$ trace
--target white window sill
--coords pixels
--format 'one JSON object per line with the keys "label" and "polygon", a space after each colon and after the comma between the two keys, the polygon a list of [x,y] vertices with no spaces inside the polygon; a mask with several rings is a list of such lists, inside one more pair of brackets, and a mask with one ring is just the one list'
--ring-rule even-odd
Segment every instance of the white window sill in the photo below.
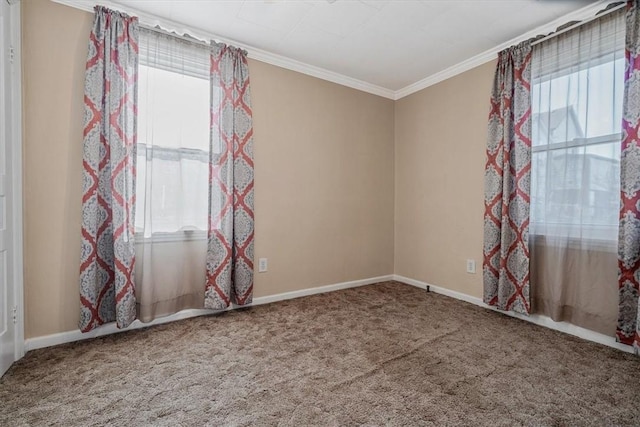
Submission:
{"label": "white window sill", "polygon": [[136,244],[155,243],[180,242],[187,241],[203,241],[207,240],[207,231],[199,230],[182,230],[174,232],[158,232],[154,233],[150,236],[144,236],[142,232],[135,232],[135,240]]}
{"label": "white window sill", "polygon": [[573,249],[577,249],[590,250],[613,253],[618,253],[618,241],[584,237],[581,238],[568,236],[563,236],[551,234],[529,234],[529,244],[544,247],[567,247]]}

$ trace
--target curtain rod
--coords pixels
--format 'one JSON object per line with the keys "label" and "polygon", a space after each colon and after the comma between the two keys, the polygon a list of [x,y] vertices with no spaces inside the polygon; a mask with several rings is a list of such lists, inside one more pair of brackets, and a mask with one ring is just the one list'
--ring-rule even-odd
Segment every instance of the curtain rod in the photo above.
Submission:
{"label": "curtain rod", "polygon": [[623,2],[609,9],[604,9],[597,14],[590,18],[581,21],[561,30],[554,32],[532,42],[530,46],[533,46],[546,41],[590,22],[621,9],[627,5]]}
{"label": "curtain rod", "polygon": [[183,35],[173,32],[168,31],[161,28],[156,27],[140,23],[140,28],[168,36],[175,37],[190,43],[204,46],[210,48],[211,44],[208,42],[194,37],[187,34]]}

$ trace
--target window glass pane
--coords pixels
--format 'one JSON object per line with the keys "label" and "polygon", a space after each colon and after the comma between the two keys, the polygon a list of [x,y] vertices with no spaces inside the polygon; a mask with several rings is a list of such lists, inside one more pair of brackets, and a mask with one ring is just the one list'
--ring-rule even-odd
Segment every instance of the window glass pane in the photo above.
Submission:
{"label": "window glass pane", "polygon": [[533,125],[532,130],[533,146],[561,143],[579,138],[589,138],[619,133],[622,115],[623,85],[621,80],[624,64],[624,58],[620,58],[612,62],[600,64],[590,68],[563,75],[534,85],[532,89]]}
{"label": "window glass pane", "polygon": [[624,58],[620,58],[613,62],[605,63],[586,70],[582,78],[586,81],[587,91],[579,105],[579,114],[581,125],[585,131],[585,137],[595,137],[619,133],[621,129],[622,110],[624,87],[623,79],[624,65]]}
{"label": "window glass pane", "polygon": [[152,162],[153,169],[150,175],[152,180],[151,191],[151,218],[153,232],[169,232],[187,229],[207,230],[208,196],[208,163],[195,160],[188,160],[174,161],[155,158]]}
{"label": "window glass pane", "polygon": [[600,225],[609,225],[617,227],[619,217],[620,189],[620,141],[609,143],[597,144],[586,147],[585,157],[588,159],[589,175],[586,180],[585,191],[588,198],[588,210],[586,217],[590,223]]}
{"label": "window glass pane", "polygon": [[139,73],[138,142],[143,143],[151,143],[155,146],[175,148],[191,148],[209,151],[209,143],[210,122],[209,115],[210,84],[208,80],[141,65]]}

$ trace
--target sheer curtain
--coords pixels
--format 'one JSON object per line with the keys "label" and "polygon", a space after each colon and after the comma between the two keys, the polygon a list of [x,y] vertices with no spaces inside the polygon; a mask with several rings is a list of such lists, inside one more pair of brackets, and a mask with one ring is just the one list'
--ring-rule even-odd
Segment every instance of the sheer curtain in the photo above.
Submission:
{"label": "sheer curtain", "polygon": [[138,317],[144,322],[188,308],[203,308],[206,278],[210,120],[210,47],[147,29],[141,29],[138,104],[138,148],[136,194],[136,256],[137,262],[135,276],[137,287]]}
{"label": "sheer curtain", "polygon": [[623,138],[621,148],[621,192],[618,261],[619,273],[618,281],[619,297],[619,315],[617,329],[617,338],[619,342],[630,345],[634,345],[636,353],[640,353],[640,312],[638,304],[638,296],[640,289],[640,106],[638,102],[640,97],[640,11],[638,3],[629,1],[627,5],[626,21],[625,72],[625,90],[623,106]]}
{"label": "sheer curtain", "polygon": [[620,155],[624,67],[624,40],[625,32],[624,11],[617,11],[550,39],[534,46],[532,65],[532,152],[530,244],[533,311],[547,315],[557,321],[567,321],[586,328],[611,335],[615,332],[617,317],[617,246],[620,178]]}

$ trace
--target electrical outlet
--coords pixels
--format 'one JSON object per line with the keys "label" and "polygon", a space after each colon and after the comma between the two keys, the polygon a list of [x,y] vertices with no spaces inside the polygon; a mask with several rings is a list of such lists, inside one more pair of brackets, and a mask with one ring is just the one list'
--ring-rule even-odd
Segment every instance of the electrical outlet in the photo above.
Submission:
{"label": "electrical outlet", "polygon": [[268,270],[268,262],[267,258],[260,258],[259,261],[258,271],[261,272],[267,272]]}
{"label": "electrical outlet", "polygon": [[471,259],[467,259],[466,262],[466,269],[467,273],[474,274],[476,273],[476,265],[475,260]]}

